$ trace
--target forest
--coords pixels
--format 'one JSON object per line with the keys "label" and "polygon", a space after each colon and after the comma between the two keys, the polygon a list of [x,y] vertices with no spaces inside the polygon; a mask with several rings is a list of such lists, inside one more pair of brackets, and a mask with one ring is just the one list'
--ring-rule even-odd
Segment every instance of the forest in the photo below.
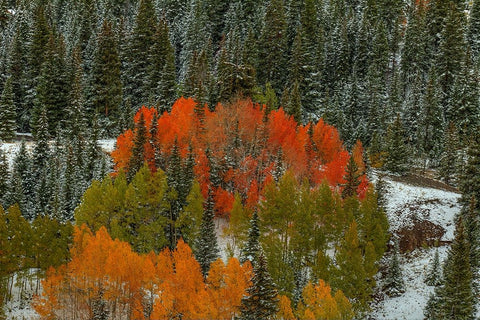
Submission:
{"label": "forest", "polygon": [[[459,193],[460,210],[454,219],[455,232],[445,260],[432,262],[428,285],[435,287],[423,313],[427,319],[473,319],[477,311],[480,258],[480,135],[480,0],[261,0],[0,0],[0,307],[8,304],[16,291],[44,319],[367,319],[380,293],[388,297],[401,296],[405,290],[399,263],[399,241],[389,224],[387,202],[394,196],[385,191],[384,177],[402,177],[414,173],[427,174]],[[115,141],[113,150],[106,152],[99,143],[103,139]],[[8,319],[5,308],[0,308],[0,319]],[[15,145],[15,151],[4,151],[6,145]]]}

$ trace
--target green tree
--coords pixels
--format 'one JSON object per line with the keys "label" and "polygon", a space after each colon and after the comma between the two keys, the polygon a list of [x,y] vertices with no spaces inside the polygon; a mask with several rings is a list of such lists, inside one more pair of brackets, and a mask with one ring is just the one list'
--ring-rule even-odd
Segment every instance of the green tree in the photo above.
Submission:
{"label": "green tree", "polygon": [[250,226],[248,230],[248,237],[244,246],[241,251],[241,259],[243,263],[248,260],[255,265],[257,261],[257,257],[261,249],[259,240],[260,236],[260,232],[258,222],[258,215],[256,210],[255,210],[250,221]]}
{"label": "green tree", "polygon": [[115,122],[118,118],[120,114],[119,110],[122,100],[122,85],[120,68],[121,64],[119,56],[117,40],[111,24],[108,20],[104,20],[101,28],[97,36],[96,43],[96,49],[94,55],[92,66],[91,80],[92,94],[91,101],[93,109],[92,114],[98,115],[100,119],[104,119],[107,124],[106,130],[110,135],[115,127]]}
{"label": "green tree", "polygon": [[408,169],[408,161],[409,157],[408,148],[405,141],[405,131],[401,120],[398,113],[395,121],[389,126],[387,134],[387,149],[386,147],[387,154],[385,164],[385,169],[395,173],[405,173]]}
{"label": "green tree", "polygon": [[277,94],[281,92],[286,79],[287,61],[287,39],[286,35],[287,27],[285,12],[284,1],[280,0],[271,0],[267,5],[264,19],[265,23],[259,40],[258,63],[257,71],[259,83],[265,83],[270,82],[273,88]]}
{"label": "green tree", "polygon": [[399,258],[398,239],[395,243],[393,253],[392,251],[391,255],[388,268],[388,272],[386,276],[384,287],[386,292],[388,296],[394,297],[402,295],[405,291],[405,283],[403,277],[402,270],[400,266]]}
{"label": "green tree", "polygon": [[135,125],[134,146],[132,150],[132,154],[129,160],[127,168],[127,179],[131,180],[144,163],[145,153],[145,145],[147,142],[147,136],[145,119],[143,113],[141,113],[138,123]]}
{"label": "green tree", "polygon": [[0,138],[4,141],[10,142],[15,137],[16,125],[16,107],[14,104],[14,99],[12,86],[12,82],[11,78],[8,78],[5,83],[4,88],[2,94],[0,98]]}
{"label": "green tree", "polygon": [[434,286],[438,286],[442,284],[442,275],[440,262],[439,257],[439,252],[437,247],[433,260],[430,265],[430,268],[426,277],[425,282],[427,285]]}
{"label": "green tree", "polygon": [[215,204],[213,196],[213,192],[210,190],[205,204],[205,208],[203,212],[201,225],[200,229],[200,233],[197,239],[195,247],[196,249],[195,256],[201,267],[204,277],[207,277],[210,266],[210,264],[218,258],[219,252],[215,230],[214,219],[214,206]]}
{"label": "green tree", "polygon": [[251,319],[263,319],[261,320],[273,319],[278,310],[278,295],[276,287],[267,269],[267,262],[263,252],[260,252],[257,262],[254,268],[254,274],[252,278],[252,285],[247,290],[246,294],[242,299],[242,303],[240,307],[241,312],[240,319],[250,320]]}
{"label": "green tree", "polygon": [[344,198],[352,197],[357,195],[357,189],[360,184],[360,180],[361,174],[354,158],[352,154],[347,165],[345,174],[344,178],[345,182],[343,185],[342,196]]}
{"label": "green tree", "polygon": [[149,80],[149,69],[152,62],[151,51],[155,43],[155,27],[157,24],[157,19],[152,0],[140,0],[140,1],[132,33],[130,37],[128,48],[128,53],[126,69],[125,86],[126,96],[130,98],[136,109],[143,104],[147,104],[152,86]]}

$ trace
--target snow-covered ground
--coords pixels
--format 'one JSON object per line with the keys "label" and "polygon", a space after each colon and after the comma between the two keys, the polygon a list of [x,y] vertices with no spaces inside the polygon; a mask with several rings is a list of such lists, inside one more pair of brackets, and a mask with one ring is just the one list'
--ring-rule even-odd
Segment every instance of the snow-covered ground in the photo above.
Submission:
{"label": "snow-covered ground", "polygon": [[[432,222],[443,227],[446,231],[441,240],[448,241],[453,239],[454,229],[454,218],[460,209],[457,201],[461,195],[457,193],[428,187],[413,186],[402,182],[398,182],[386,177],[385,179],[388,192],[387,197],[387,213],[392,233],[411,225],[414,217]],[[399,297],[391,298],[384,296],[384,300],[376,303],[372,306],[374,310],[370,319],[385,320],[403,319],[408,320],[420,320],[424,319],[423,311],[430,295],[435,287],[425,285],[424,281],[433,259],[436,248],[420,248],[402,255],[401,260],[406,292]],[[440,263],[446,258],[448,250],[447,246],[438,247]]]}

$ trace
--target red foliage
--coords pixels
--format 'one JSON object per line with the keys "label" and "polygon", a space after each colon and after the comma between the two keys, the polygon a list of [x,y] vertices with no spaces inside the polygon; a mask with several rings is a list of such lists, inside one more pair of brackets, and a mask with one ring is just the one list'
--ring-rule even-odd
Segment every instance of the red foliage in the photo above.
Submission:
{"label": "red foliage", "polygon": [[[146,144],[146,160],[154,171],[154,149],[164,160],[168,159],[175,141],[183,159],[187,156],[189,147],[192,147],[195,157],[194,173],[201,186],[202,192],[206,198],[211,182],[210,161],[214,161],[219,168],[218,173],[221,183],[215,190],[216,210],[217,215],[227,214],[232,208],[234,192],[238,192],[249,207],[253,206],[260,200],[263,188],[277,175],[287,170],[294,172],[297,179],[308,179],[313,186],[325,180],[335,189],[342,183],[349,156],[341,141],[337,130],[322,120],[315,124],[300,125],[282,109],[272,111],[266,118],[264,113],[265,107],[254,103],[250,100],[239,101],[227,106],[218,104],[214,113],[208,110],[207,106],[199,107],[193,99],[180,98],[174,104],[170,113],[166,112],[157,118],[157,135],[148,140],[153,141],[154,145]],[[133,132],[128,131],[118,137],[116,150],[112,153],[116,170],[125,169],[133,146]],[[148,131],[156,111],[142,107],[134,120],[138,123],[140,112],[144,114]],[[368,186],[368,182],[364,176],[358,191],[361,196]],[[363,150],[360,144],[354,152],[356,161]],[[364,168],[363,162],[357,161],[360,168]],[[205,154],[208,148],[210,157]],[[159,161],[164,164],[169,161]]]}

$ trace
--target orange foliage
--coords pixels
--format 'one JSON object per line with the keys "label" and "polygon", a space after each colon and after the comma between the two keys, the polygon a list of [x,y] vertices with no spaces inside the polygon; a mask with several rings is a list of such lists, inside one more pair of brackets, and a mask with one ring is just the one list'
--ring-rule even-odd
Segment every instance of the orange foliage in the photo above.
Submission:
{"label": "orange foliage", "polygon": [[168,319],[181,317],[183,319],[229,319],[239,314],[241,299],[250,284],[252,269],[249,263],[242,265],[233,257],[226,266],[220,260],[213,263],[209,277],[205,283],[200,267],[188,245],[181,240],[173,252],[167,249],[157,255],[153,252],[147,255],[140,255],[132,251],[128,243],[112,239],[103,226],[95,235],[86,227],[75,228],[73,247],[71,249],[72,258],[71,262],[56,269],[50,268],[43,283],[43,295],[34,299],[33,306],[42,319],[91,319],[93,314],[100,311],[99,306],[103,306],[110,319]]}
{"label": "orange foliage", "polygon": [[[157,155],[167,161],[176,140],[182,158],[186,158],[190,145],[195,156],[195,175],[200,184],[203,195],[206,198],[211,182],[210,162],[206,155],[207,148],[211,158],[219,167],[220,186],[216,190],[216,215],[227,215],[232,207],[234,193],[238,192],[249,206],[255,205],[261,197],[261,191],[267,182],[272,180],[276,168],[280,167],[284,170],[291,170],[299,180],[308,179],[312,185],[317,185],[326,179],[333,189],[343,183],[343,177],[349,156],[341,141],[337,130],[322,120],[315,124],[300,125],[282,109],[273,111],[265,118],[265,107],[248,100],[238,101],[227,106],[218,103],[214,112],[209,111],[208,106],[198,107],[194,99],[182,97],[175,102],[170,113],[165,112],[158,117],[156,135],[150,139],[155,145],[146,144],[145,160],[152,166],[154,165],[154,150],[158,151]],[[117,138],[117,148],[112,154],[116,170],[126,169],[133,145],[133,132],[127,131]],[[137,123],[142,112],[148,129],[156,111],[142,107],[134,118]],[[203,110],[201,120],[198,116],[199,110]],[[369,184],[362,184],[363,188]]]}

